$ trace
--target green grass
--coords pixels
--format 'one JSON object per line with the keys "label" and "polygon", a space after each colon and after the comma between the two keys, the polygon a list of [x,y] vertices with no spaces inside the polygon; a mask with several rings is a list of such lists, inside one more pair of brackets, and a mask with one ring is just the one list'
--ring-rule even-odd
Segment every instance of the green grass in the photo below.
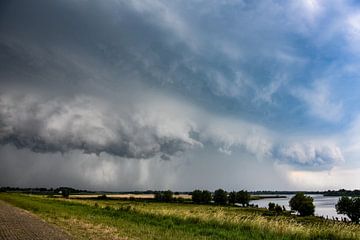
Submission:
{"label": "green grass", "polygon": [[1,193],[0,199],[34,213],[49,222],[63,228],[78,239],[202,239],[360,239],[360,226],[353,224],[336,223],[315,218],[298,218],[291,216],[262,216],[267,211],[263,209],[247,209],[235,207],[224,207],[208,205],[179,204],[175,203],[154,203],[108,200],[68,200],[29,195]]}

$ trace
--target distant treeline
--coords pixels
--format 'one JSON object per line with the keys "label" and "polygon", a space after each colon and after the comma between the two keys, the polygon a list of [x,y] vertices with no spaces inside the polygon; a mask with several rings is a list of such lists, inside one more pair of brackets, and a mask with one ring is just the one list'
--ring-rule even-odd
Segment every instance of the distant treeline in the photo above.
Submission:
{"label": "distant treeline", "polygon": [[325,196],[345,196],[356,197],[360,197],[360,190],[351,190],[339,189],[341,190],[337,190],[317,191],[253,191],[248,193],[251,193],[253,195],[286,195],[295,194],[301,192],[305,193],[306,194],[321,194]]}
{"label": "distant treeline", "polygon": [[[68,192],[71,194],[87,194],[91,193],[110,194],[155,194],[159,192],[155,190],[135,191],[92,191],[81,189],[77,189],[69,187],[45,188],[38,188],[40,187],[33,188],[29,188],[11,187],[8,186],[4,187],[0,187],[0,192],[18,192],[38,194],[57,194],[60,192]],[[351,190],[342,189],[338,190],[316,191],[302,191],[306,194],[321,194],[325,196],[341,196],[360,197],[360,190]],[[301,191],[249,191],[250,195],[278,195],[280,198],[282,194],[283,195],[295,194]],[[185,194],[192,194],[192,192],[173,192],[174,195]]]}
{"label": "distant treeline", "polygon": [[[40,194],[58,194],[59,192],[63,192],[65,191],[70,193],[71,194],[124,194],[155,194],[160,191],[155,190],[135,191],[93,191],[81,189],[77,189],[69,187],[46,188],[41,188],[37,187],[33,188],[29,188],[11,187],[8,186],[4,187],[0,187],[0,192],[16,192]],[[174,192],[173,194],[175,195],[186,194],[191,194],[191,192]]]}
{"label": "distant treeline", "polygon": [[78,194],[85,193],[83,194],[94,193],[92,191],[76,189],[69,187],[48,188],[24,188],[14,187],[10,187],[6,186],[8,187],[0,187],[0,192],[19,192],[23,193],[42,194],[57,194],[65,191],[70,193],[71,194]]}
{"label": "distant treeline", "polygon": [[324,194],[324,191],[252,191],[248,192],[251,193],[253,195],[292,195],[301,192],[307,194]]}
{"label": "distant treeline", "polygon": [[354,190],[352,191],[350,190],[341,189],[336,191],[332,190],[329,190],[323,193],[325,194],[322,195],[327,196],[343,196],[356,197],[360,197],[360,190]]}

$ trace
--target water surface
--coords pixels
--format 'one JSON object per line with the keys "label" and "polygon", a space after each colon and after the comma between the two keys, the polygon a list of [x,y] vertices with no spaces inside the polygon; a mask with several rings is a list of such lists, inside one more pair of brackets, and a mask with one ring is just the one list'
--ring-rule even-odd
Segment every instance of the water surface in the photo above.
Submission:
{"label": "water surface", "polygon": [[[315,209],[315,215],[318,216],[323,216],[323,217],[332,219],[333,217],[336,218],[336,217],[340,219],[346,217],[344,218],[348,218],[344,215],[336,213],[335,206],[338,201],[340,197],[328,196],[324,196],[321,194],[310,194],[309,196],[313,197],[314,201]],[[290,210],[289,202],[290,200],[294,195],[280,195],[282,196],[286,196],[286,198],[271,198],[256,200],[251,201],[250,203],[253,204],[257,205],[260,207],[264,207],[268,208],[269,201],[270,202],[272,202],[281,206],[285,206],[286,210]],[[273,196],[271,195],[266,195],[269,196]]]}

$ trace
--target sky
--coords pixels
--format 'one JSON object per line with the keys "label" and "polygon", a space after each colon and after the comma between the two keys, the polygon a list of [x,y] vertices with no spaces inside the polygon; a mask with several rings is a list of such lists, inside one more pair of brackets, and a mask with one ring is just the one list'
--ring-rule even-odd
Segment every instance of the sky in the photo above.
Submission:
{"label": "sky", "polygon": [[0,4],[0,186],[49,187],[68,186],[84,189],[118,191],[171,189],[177,191],[190,191],[194,189],[259,190],[299,190],[354,189],[360,186],[360,3],[348,0],[263,0],[259,1],[239,0],[52,0],[2,0]]}

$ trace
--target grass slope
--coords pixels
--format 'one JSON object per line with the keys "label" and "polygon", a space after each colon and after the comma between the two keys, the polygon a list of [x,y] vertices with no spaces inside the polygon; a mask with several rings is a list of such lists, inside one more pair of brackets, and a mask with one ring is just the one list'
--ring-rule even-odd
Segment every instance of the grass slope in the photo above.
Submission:
{"label": "grass slope", "polygon": [[63,228],[78,239],[360,239],[360,226],[353,224],[336,223],[315,218],[297,218],[290,216],[262,216],[265,210],[257,209],[245,209],[233,207],[223,207],[207,205],[179,204],[132,202],[111,200],[107,201],[93,200],[72,200],[54,199],[43,196],[37,196],[1,193],[0,198],[5,201],[34,213],[47,221]]}

